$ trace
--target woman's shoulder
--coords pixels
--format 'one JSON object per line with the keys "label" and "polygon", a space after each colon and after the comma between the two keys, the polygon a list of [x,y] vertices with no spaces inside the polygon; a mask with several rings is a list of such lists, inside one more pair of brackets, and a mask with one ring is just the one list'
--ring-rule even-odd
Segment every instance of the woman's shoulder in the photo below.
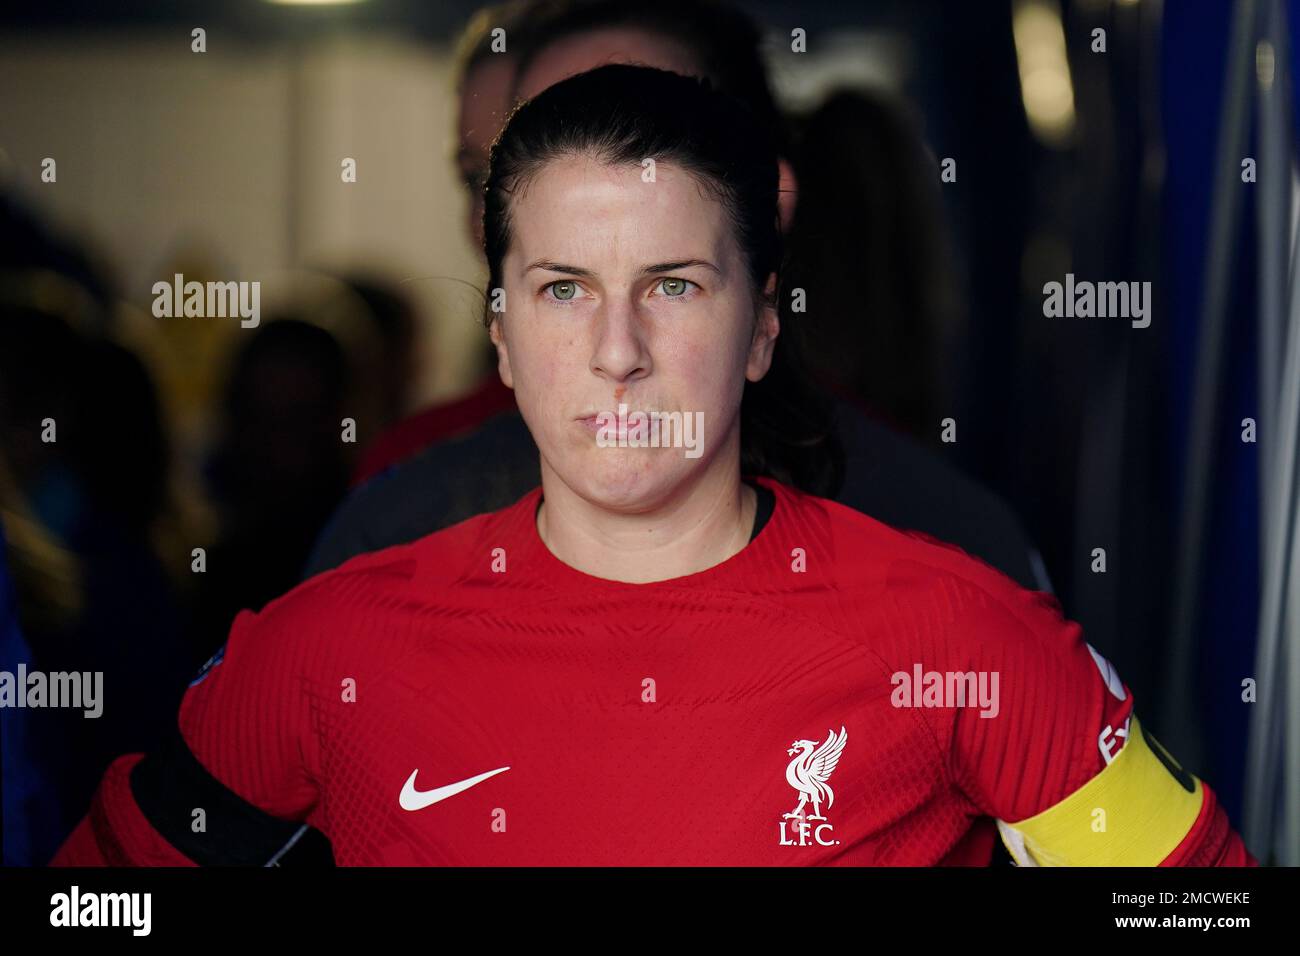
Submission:
{"label": "woman's shoulder", "polygon": [[836,601],[816,601],[817,613],[851,633],[869,634],[877,649],[905,661],[941,648],[955,661],[984,661],[1014,669],[1014,662],[1069,660],[1077,672],[1087,672],[1088,658],[1079,625],[1065,617],[1054,594],[1026,589],[992,566],[953,545],[920,531],[893,527],[840,503],[787,488],[778,493],[788,500],[793,520],[785,524],[786,547],[796,541],[812,542],[806,561],[810,572],[818,564],[826,586],[837,592]]}
{"label": "woman's shoulder", "polygon": [[789,508],[789,520],[783,523],[787,534],[803,537],[825,553],[835,578],[843,585],[864,584],[870,581],[896,592],[928,593],[943,591],[979,592],[984,598],[1014,606],[1035,606],[1056,603],[1050,594],[1026,590],[1001,571],[957,545],[917,529],[894,526],[847,505],[776,482],[769,483]]}
{"label": "woman's shoulder", "polygon": [[450,584],[472,572],[491,553],[490,542],[505,546],[516,539],[539,490],[535,489],[508,507],[474,516],[406,543],[392,545],[351,557],[337,567],[313,575],[265,606],[259,616],[324,620],[335,620],[340,614],[379,608],[394,608],[408,602],[427,603],[448,592]]}

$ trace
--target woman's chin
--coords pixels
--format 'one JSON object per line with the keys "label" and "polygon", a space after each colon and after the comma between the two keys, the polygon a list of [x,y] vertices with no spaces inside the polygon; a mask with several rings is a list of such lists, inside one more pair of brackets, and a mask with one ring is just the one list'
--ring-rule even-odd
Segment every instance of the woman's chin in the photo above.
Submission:
{"label": "woman's chin", "polygon": [[600,454],[583,469],[579,479],[584,490],[584,497],[612,511],[638,512],[658,505],[680,479],[681,461],[679,452],[676,464],[663,454],[668,449],[599,449]]}

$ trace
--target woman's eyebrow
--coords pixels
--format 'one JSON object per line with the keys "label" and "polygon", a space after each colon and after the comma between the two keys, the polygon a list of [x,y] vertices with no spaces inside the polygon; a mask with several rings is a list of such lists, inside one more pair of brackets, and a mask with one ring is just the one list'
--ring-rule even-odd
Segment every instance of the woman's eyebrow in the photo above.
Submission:
{"label": "woman's eyebrow", "polygon": [[548,271],[572,274],[580,277],[589,278],[595,275],[593,271],[579,267],[548,260],[536,260],[527,266],[524,271],[525,274],[534,269],[542,269]]}
{"label": "woman's eyebrow", "polygon": [[[640,273],[642,276],[681,269],[693,266],[703,266],[721,275],[721,270],[706,259],[684,259],[653,264],[642,268]],[[524,270],[525,274],[534,269],[563,273],[586,278],[594,277],[595,273],[587,269],[564,263],[541,259],[530,263]]]}
{"label": "woman's eyebrow", "polygon": [[694,266],[702,266],[710,269],[716,273],[721,274],[720,269],[712,263],[703,259],[687,259],[658,263],[644,267],[641,272],[642,276],[651,274],[676,270]]}

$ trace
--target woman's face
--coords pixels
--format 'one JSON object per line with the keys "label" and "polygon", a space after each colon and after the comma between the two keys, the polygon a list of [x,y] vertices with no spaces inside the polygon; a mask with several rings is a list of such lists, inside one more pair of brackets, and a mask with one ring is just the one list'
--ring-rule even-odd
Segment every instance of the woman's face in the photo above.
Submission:
{"label": "woman's face", "polygon": [[[668,163],[657,164],[653,181],[645,182],[640,164],[610,166],[583,154],[549,162],[511,202],[512,239],[500,271],[506,306],[491,325],[502,378],[511,388],[541,453],[542,465],[582,498],[615,511],[638,512],[658,507],[689,491],[707,473],[732,482],[739,479],[739,409],[745,380],[757,381],[767,372],[778,327],[775,311],[755,295],[746,262],[723,206],[688,173]],[[659,447],[619,447],[616,431],[598,432],[596,415],[617,415],[621,403],[632,413],[680,413],[676,419],[660,418]],[[662,447],[672,433],[679,447]]]}

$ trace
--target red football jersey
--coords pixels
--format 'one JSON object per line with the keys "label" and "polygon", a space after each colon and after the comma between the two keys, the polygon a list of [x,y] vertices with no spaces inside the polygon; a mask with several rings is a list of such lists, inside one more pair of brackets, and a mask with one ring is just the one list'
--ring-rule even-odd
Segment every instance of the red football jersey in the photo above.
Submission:
{"label": "red football jersey", "polygon": [[[1254,864],[1206,785],[1181,769],[1138,724],[1131,693],[1048,594],[1030,592],[955,548],[895,530],[844,506],[759,478],[776,496],[772,517],[744,550],[706,571],[652,584],[619,583],[582,573],[552,556],[535,529],[540,487],[511,506],[406,544],[358,557],[235,621],[223,655],[188,689],[179,714],[180,732],[195,757],[224,787],[277,818],[308,823],[325,833],[342,865],[985,865],[998,830],[1020,864]],[[152,827],[131,794],[130,771],[141,755],[127,755],[108,769],[90,812],[57,855],[55,863],[176,864],[189,861]]]}

